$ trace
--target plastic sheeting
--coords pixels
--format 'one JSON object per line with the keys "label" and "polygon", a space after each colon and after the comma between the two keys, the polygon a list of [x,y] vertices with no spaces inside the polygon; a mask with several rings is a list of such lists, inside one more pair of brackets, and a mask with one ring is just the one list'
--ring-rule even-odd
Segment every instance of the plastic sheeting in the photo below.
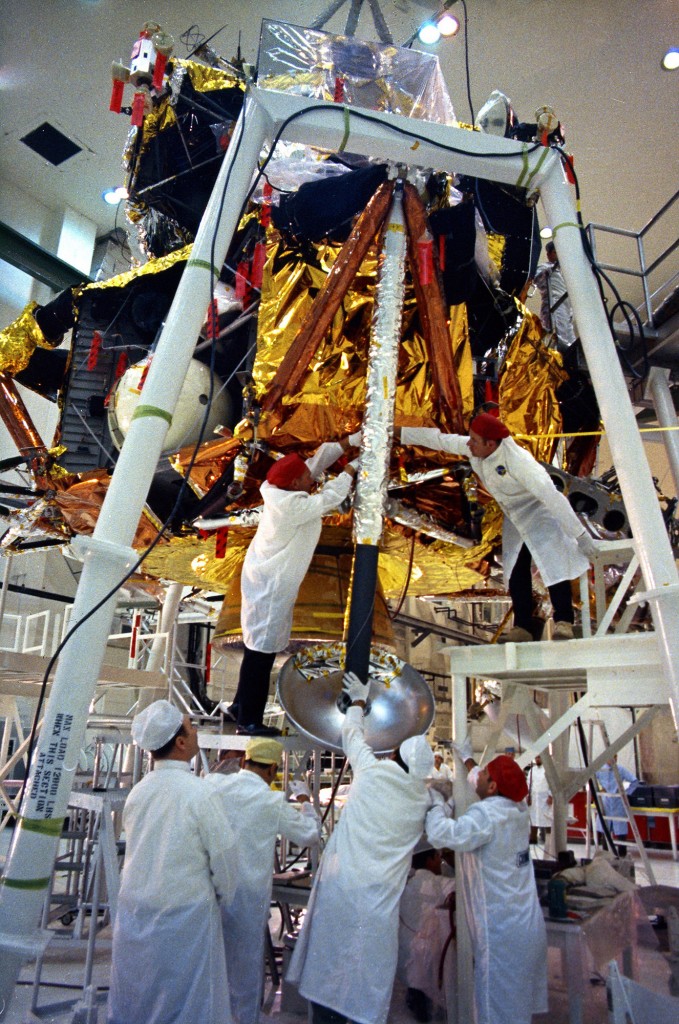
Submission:
{"label": "plastic sheeting", "polygon": [[437,56],[387,44],[334,35],[310,28],[304,28],[264,19],[262,25],[258,71],[258,85],[265,88],[327,101],[335,101],[372,110],[398,113],[405,116],[452,125],[457,122]]}

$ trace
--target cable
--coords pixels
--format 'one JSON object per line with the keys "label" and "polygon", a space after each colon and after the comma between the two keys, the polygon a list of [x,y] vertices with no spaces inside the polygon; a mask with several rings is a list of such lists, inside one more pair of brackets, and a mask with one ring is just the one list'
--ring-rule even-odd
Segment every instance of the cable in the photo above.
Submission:
{"label": "cable", "polygon": [[469,56],[468,34],[469,30],[469,21],[467,9],[466,0],[461,0],[464,13],[464,34],[465,68],[467,95],[468,103],[470,111],[471,123],[473,126],[475,118],[474,110],[471,95]]}
{"label": "cable", "polygon": [[[617,852],[606,820],[602,813],[598,792],[597,792],[593,777],[590,777],[588,781],[591,798],[595,805],[599,821],[604,835],[610,851],[614,854]],[[585,767],[589,767],[587,744],[581,719],[579,716],[576,721],[582,756]],[[586,805],[585,810],[586,817],[588,813],[588,809]]]}

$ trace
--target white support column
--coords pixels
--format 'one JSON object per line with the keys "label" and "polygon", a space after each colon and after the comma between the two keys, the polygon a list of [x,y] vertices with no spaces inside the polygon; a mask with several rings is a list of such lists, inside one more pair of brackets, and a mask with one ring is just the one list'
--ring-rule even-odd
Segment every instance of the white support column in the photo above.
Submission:
{"label": "white support column", "polygon": [[[552,789],[553,803],[553,819],[551,840],[556,854],[567,849],[567,820],[568,816],[567,801],[564,796],[561,786],[556,790]],[[565,730],[552,740],[552,756],[560,780],[563,776],[568,766],[568,747],[569,731]],[[549,694],[550,721],[557,721],[567,712],[569,705],[569,694],[564,691],[554,691]]]}
{"label": "white support column", "polygon": [[[464,1024],[474,1019],[474,1009],[473,959],[470,932],[464,909],[463,888],[467,883],[459,867],[458,857],[456,873],[456,893],[457,999],[457,1007],[449,1006],[447,1024]],[[465,675],[452,674],[452,733],[453,741],[459,744],[464,738],[468,730],[467,717],[467,680]],[[471,802],[471,793],[467,780],[467,771],[456,756],[453,789],[456,819],[463,814]]]}
{"label": "white support column", "polygon": [[661,651],[661,660],[670,691],[670,700],[675,726],[679,730],[679,576],[620,364],[594,275],[585,255],[573,201],[561,168],[551,163],[539,185],[548,223],[552,226],[557,252],[572,306],[576,323],[597,398],[631,526]]}
{"label": "white support column", "polygon": [[[125,441],[92,538],[83,539],[84,566],[75,601],[72,622],[79,622],[115,583],[135,555],[129,548],[143,507],[211,295],[212,280],[218,277],[250,186],[255,166],[271,124],[266,115],[247,97],[168,316],[145,384],[143,397]],[[79,630],[60,657],[18,821],[0,887],[0,1020],[8,1013],[18,974],[36,930],[68,803],[77,757],[84,739],[88,708],[97,682],[116,601],[115,593]]]}
{"label": "white support column", "polygon": [[675,494],[679,497],[679,424],[669,384],[670,369],[652,366],[647,379],[644,397],[652,399],[659,425],[664,428],[675,428],[664,430],[662,434],[674,482]]}

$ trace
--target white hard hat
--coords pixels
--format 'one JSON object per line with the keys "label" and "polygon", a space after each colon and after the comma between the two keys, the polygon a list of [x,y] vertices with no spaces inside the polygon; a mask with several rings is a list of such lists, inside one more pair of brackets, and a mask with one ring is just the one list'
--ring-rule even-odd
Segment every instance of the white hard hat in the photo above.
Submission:
{"label": "white hard hat", "polygon": [[179,709],[166,700],[162,699],[154,702],[140,712],[133,720],[131,728],[132,737],[135,743],[143,749],[151,751],[159,750],[177,734],[183,722],[183,716]]}
{"label": "white hard hat", "polygon": [[400,745],[400,756],[409,769],[409,773],[415,778],[424,779],[428,777],[434,767],[434,755],[424,735],[417,735],[407,739]]}

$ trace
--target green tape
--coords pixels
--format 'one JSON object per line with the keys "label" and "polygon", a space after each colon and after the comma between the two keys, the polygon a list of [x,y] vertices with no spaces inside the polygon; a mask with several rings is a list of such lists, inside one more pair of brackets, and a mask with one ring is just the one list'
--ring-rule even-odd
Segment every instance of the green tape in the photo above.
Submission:
{"label": "green tape", "polygon": [[555,237],[557,233],[561,228],[568,227],[573,227],[581,231],[581,227],[578,223],[572,222],[563,222],[555,226],[552,230],[552,237]]}
{"label": "green tape", "polygon": [[337,151],[341,152],[344,151],[350,135],[350,113],[349,108],[345,106],[343,109],[344,123],[344,134]]}
{"label": "green tape", "polygon": [[138,405],[132,417],[132,420],[148,417],[157,417],[165,420],[170,426],[172,423],[172,415],[167,411],[158,407],[147,405]]}
{"label": "green tape", "polygon": [[524,178],[529,174],[528,151],[527,144],[524,143],[522,147],[522,170],[516,182],[516,186],[519,187],[522,185]]}
{"label": "green tape", "polygon": [[529,188],[531,183],[536,175],[539,171],[550,150],[546,147],[544,147],[543,151],[538,159],[534,168],[527,178],[525,187]]}
{"label": "green tape", "polygon": [[48,836],[60,836],[63,828],[64,818],[35,819],[19,816],[18,818],[19,826],[26,831]]}
{"label": "green tape", "polygon": [[186,266],[189,268],[205,269],[212,273],[215,277],[219,278],[219,272],[211,262],[197,258],[190,258],[187,262]]}
{"label": "green tape", "polygon": [[46,889],[50,881],[49,877],[32,879],[11,879],[5,876],[0,876],[0,886],[4,886],[8,888],[30,891],[36,891]]}

